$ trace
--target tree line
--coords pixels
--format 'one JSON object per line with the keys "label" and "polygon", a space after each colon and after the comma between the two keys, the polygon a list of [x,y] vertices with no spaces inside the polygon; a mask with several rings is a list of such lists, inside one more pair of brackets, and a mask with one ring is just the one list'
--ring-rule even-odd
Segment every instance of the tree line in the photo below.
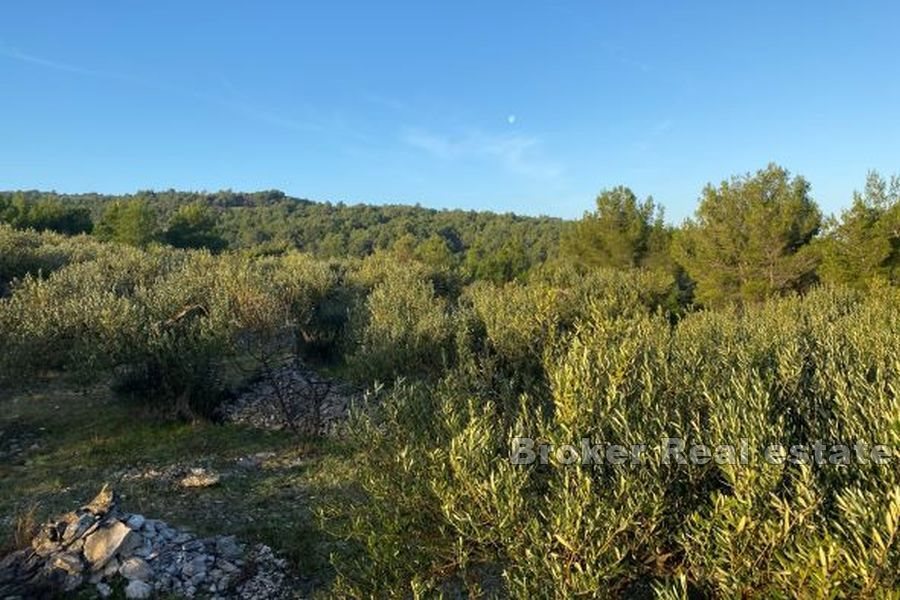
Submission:
{"label": "tree line", "polygon": [[526,279],[537,271],[571,264],[585,273],[598,268],[645,269],[669,272],[677,283],[678,302],[712,306],[735,302],[752,302],[806,289],[818,282],[845,284],[857,288],[900,281],[900,179],[869,172],[863,190],[854,193],[850,207],[837,216],[825,217],[812,197],[809,181],[773,163],[763,169],[704,187],[694,216],[676,228],[665,223],[662,207],[649,197],[642,200],[624,185],[600,192],[594,208],[577,221],[458,210],[436,210],[415,206],[380,206],[321,203],[289,197],[279,191],[198,193],[147,191],[125,196],[71,195],[31,191],[0,192],[0,220],[22,229],[48,230],[68,234],[90,233],[100,239],[142,247],[161,242],[178,248],[242,249],[261,254],[278,254],[297,249],[321,258],[362,258],[378,252],[390,252],[399,260],[416,260],[472,280],[503,282]]}

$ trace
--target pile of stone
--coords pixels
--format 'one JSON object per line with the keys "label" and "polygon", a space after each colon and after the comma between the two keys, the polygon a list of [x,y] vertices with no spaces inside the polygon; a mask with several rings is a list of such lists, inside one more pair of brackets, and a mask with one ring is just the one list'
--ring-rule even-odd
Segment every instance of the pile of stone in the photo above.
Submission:
{"label": "pile of stone", "polygon": [[219,409],[220,415],[224,420],[270,430],[290,429],[309,434],[332,434],[348,414],[352,400],[360,395],[349,386],[321,377],[314,372],[294,363],[289,363],[263,373],[260,379],[239,393],[236,398]]}
{"label": "pile of stone", "polygon": [[90,587],[100,597],[108,597],[121,588],[126,598],[141,599],[164,595],[191,597],[256,599],[289,597],[285,560],[279,558],[265,545],[248,546],[240,543],[231,535],[199,539],[189,532],[173,528],[161,521],[119,511],[114,493],[105,486],[92,502],[75,511],[43,525],[28,548],[12,553],[0,562],[0,598],[24,598],[49,597]]}

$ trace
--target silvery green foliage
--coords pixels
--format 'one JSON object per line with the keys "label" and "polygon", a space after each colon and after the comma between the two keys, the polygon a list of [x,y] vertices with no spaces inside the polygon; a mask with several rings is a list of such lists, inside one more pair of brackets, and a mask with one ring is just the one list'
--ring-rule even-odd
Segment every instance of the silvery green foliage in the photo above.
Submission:
{"label": "silvery green foliage", "polygon": [[0,222],[0,297],[6,294],[9,286],[13,286],[17,280],[29,274],[36,276],[45,276],[69,264],[92,260],[103,251],[103,245],[86,236],[69,236],[48,232],[36,232],[32,230],[20,231]]}
{"label": "silvery green foliage", "polygon": [[437,374],[448,360],[453,331],[452,317],[446,300],[436,294],[433,283],[412,273],[397,270],[387,272],[384,278],[374,284],[364,301],[357,306],[351,317],[351,343],[353,347],[348,360],[352,369],[362,380],[392,380],[399,376]]}
{"label": "silvery green foliage", "polygon": [[[403,384],[388,392],[379,410],[355,417],[358,477],[366,496],[350,506],[329,506],[328,523],[359,546],[357,558],[337,557],[340,589],[351,596],[422,595],[460,588],[486,590],[480,575],[488,565],[503,576],[489,593],[515,597],[624,597],[653,590],[659,598],[887,596],[900,590],[900,474],[896,460],[886,465],[667,464],[652,459],[640,465],[512,465],[508,459],[511,438],[522,434],[559,445],[583,438],[651,444],[667,436],[713,445],[745,439],[755,448],[777,441],[840,443],[863,438],[897,447],[900,442],[900,294],[887,288],[865,295],[837,289],[819,289],[805,298],[780,299],[755,308],[690,314],[673,326],[666,317],[636,303],[622,304],[628,290],[592,290],[572,320],[553,309],[559,288],[501,288],[493,300],[484,289],[471,290],[476,308],[461,331],[467,341],[481,334],[489,341],[487,353],[461,353],[458,367],[435,384]],[[490,376],[497,359],[540,358],[542,385],[516,390],[499,384]],[[518,310],[523,297],[537,310]]]}
{"label": "silvery green foliage", "polygon": [[[26,248],[10,271],[24,273],[0,301],[0,338],[5,348],[0,360],[0,378],[11,384],[26,383],[30,377],[47,369],[61,370],[87,383],[114,373],[121,390],[143,397],[164,411],[189,416],[208,413],[222,388],[221,376],[230,356],[247,351],[247,339],[264,339],[277,345],[275,352],[298,352],[304,349],[292,341],[292,334],[315,335],[319,305],[337,283],[328,265],[294,254],[273,258],[259,258],[237,254],[214,256],[206,252],[153,247],[144,250],[122,245],[88,243],[89,251],[69,252],[64,240],[52,235],[15,232],[16,241],[23,241]],[[35,257],[51,256],[58,250],[67,256],[45,274]],[[0,243],[8,232],[0,229]]]}
{"label": "silvery green foliage", "polygon": [[[343,349],[357,376],[390,384],[348,424],[357,492],[323,508],[324,523],[342,542],[333,559],[338,572],[336,593],[354,597],[404,597],[458,592],[515,597],[624,597],[655,592],[659,597],[887,597],[900,591],[900,475],[897,458],[885,465],[667,464],[653,458],[663,437],[677,437],[694,444],[845,443],[862,440],[900,448],[900,291],[877,285],[865,293],[830,287],[741,309],[694,312],[676,318],[662,312],[672,289],[671,277],[651,272],[542,273],[528,283],[473,285],[458,295],[439,288],[429,268],[379,255],[361,262],[323,263],[297,253],[266,257],[119,246],[0,228],[4,285],[0,305],[0,376],[3,385],[22,383],[44,370],[57,368],[91,382],[115,374],[169,413],[206,411],[231,356],[309,352],[323,344]],[[651,447],[642,465],[512,465],[508,459],[512,437],[526,436],[559,446],[584,438]]]}

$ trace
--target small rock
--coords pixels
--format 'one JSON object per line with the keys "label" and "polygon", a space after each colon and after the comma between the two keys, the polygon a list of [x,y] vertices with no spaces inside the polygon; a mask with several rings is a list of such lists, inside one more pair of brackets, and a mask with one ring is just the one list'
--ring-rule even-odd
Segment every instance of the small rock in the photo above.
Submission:
{"label": "small rock", "polygon": [[80,557],[74,553],[66,552],[55,556],[52,563],[53,567],[60,569],[71,575],[80,574],[84,570],[84,565]]}
{"label": "small rock", "polygon": [[100,582],[95,585],[98,595],[102,598],[107,598],[111,596],[113,592],[112,586],[102,582]]}
{"label": "small rock", "polygon": [[182,572],[185,577],[191,578],[202,573],[205,577],[206,565],[206,561],[207,557],[204,555],[199,555],[184,565]]}
{"label": "small rock", "polygon": [[118,571],[120,564],[117,558],[112,558],[103,568],[100,572],[101,576],[107,578],[114,578]]}
{"label": "small rock", "polygon": [[85,540],[84,553],[93,570],[99,570],[121,549],[134,543],[136,533],[119,521],[115,521],[109,526],[98,530],[93,533]]}
{"label": "small rock", "polygon": [[143,537],[142,544],[131,552],[131,555],[134,556],[146,559],[153,554],[153,545],[150,539],[145,534]]}
{"label": "small rock", "polygon": [[46,557],[56,552],[60,549],[59,543],[53,540],[49,530],[42,530],[32,541],[32,548],[38,556]]}
{"label": "small rock", "polygon": [[87,513],[79,515],[73,513],[67,517],[67,526],[62,537],[62,543],[68,544],[84,535],[92,525],[97,521],[94,515]]}
{"label": "small rock", "polygon": [[123,559],[131,556],[144,547],[144,540],[143,536],[133,531],[132,534],[125,541],[119,549],[118,556]]}
{"label": "small rock", "polygon": [[131,529],[135,530],[139,530],[143,527],[146,522],[146,518],[142,515],[138,514],[133,514],[127,519],[126,523]]}
{"label": "small rock", "polygon": [[100,516],[105,515],[115,507],[116,502],[115,495],[111,488],[105,483],[101,490],[97,495],[84,509],[96,515]]}
{"label": "small rock", "polygon": [[147,537],[153,537],[158,534],[156,526],[153,521],[147,520],[141,528],[141,532]]}
{"label": "small rock", "polygon": [[173,544],[179,544],[177,545],[185,544],[189,542],[193,539],[192,535],[186,532],[180,533],[173,531],[171,537],[169,538]]}
{"label": "small rock", "polygon": [[218,484],[221,476],[213,471],[202,468],[193,468],[188,475],[181,479],[180,485],[185,488],[200,488],[209,487]]}
{"label": "small rock", "polygon": [[153,592],[152,586],[140,580],[131,580],[125,588],[125,595],[128,600],[144,600],[150,598]]}
{"label": "small rock", "polygon": [[232,559],[239,558],[242,554],[242,550],[234,536],[225,536],[217,539],[216,544],[216,552],[222,557],[226,559]]}
{"label": "small rock", "polygon": [[83,584],[84,578],[82,574],[78,573],[74,574],[68,574],[64,580],[62,586],[64,592],[72,592],[78,588]]}
{"label": "small rock", "polygon": [[134,580],[147,581],[152,578],[153,572],[149,564],[141,558],[133,557],[123,561],[119,569],[119,573],[128,580]]}
{"label": "small rock", "polygon": [[224,573],[234,573],[240,569],[228,561],[220,560],[217,563],[218,568]]}
{"label": "small rock", "polygon": [[249,456],[245,457],[239,457],[236,462],[238,467],[248,470],[255,470],[259,469],[262,465],[262,460],[254,456]]}

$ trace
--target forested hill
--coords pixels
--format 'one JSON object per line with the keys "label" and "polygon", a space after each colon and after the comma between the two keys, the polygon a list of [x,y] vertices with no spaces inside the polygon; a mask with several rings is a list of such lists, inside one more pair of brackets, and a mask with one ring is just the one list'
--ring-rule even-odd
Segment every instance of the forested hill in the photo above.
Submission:
{"label": "forested hill", "polygon": [[706,306],[762,301],[769,297],[803,292],[820,282],[867,288],[874,282],[900,284],[900,177],[869,173],[861,191],[855,193],[840,216],[824,216],[811,193],[811,183],[773,163],[764,168],[703,188],[694,216],[675,229],[665,223],[661,207],[651,198],[640,199],[631,189],[622,186],[601,191],[592,210],[576,221],[485,212],[428,209],[419,206],[330,204],[289,197],[277,190],[252,193],[140,192],[128,196],[69,195],[41,192],[0,192],[0,222],[16,228],[69,234],[90,233],[99,240],[139,247],[162,244],[184,249],[237,250],[259,255],[281,254],[295,250],[325,259],[357,259],[388,250],[393,261],[422,263],[437,272],[454,274],[464,281],[508,282],[573,267],[581,274],[599,268],[655,270],[671,277],[682,301],[694,301]]}
{"label": "forested hill", "polygon": [[127,220],[140,221],[136,213],[149,209],[144,218],[147,228],[162,230],[174,219],[194,220],[213,219],[220,246],[234,249],[249,248],[273,252],[294,248],[323,257],[364,257],[379,249],[392,249],[413,254],[427,262],[465,264],[474,276],[486,278],[508,279],[553,256],[557,251],[564,220],[547,217],[530,217],[481,211],[439,210],[407,205],[373,205],[318,202],[288,196],[280,191],[241,192],[223,191],[213,193],[169,191],[159,192],[148,191],[125,195],[73,194],[33,191],[0,192],[0,220],[38,229],[49,229],[68,233],[91,232],[103,235],[104,217],[117,202],[132,213]]}

